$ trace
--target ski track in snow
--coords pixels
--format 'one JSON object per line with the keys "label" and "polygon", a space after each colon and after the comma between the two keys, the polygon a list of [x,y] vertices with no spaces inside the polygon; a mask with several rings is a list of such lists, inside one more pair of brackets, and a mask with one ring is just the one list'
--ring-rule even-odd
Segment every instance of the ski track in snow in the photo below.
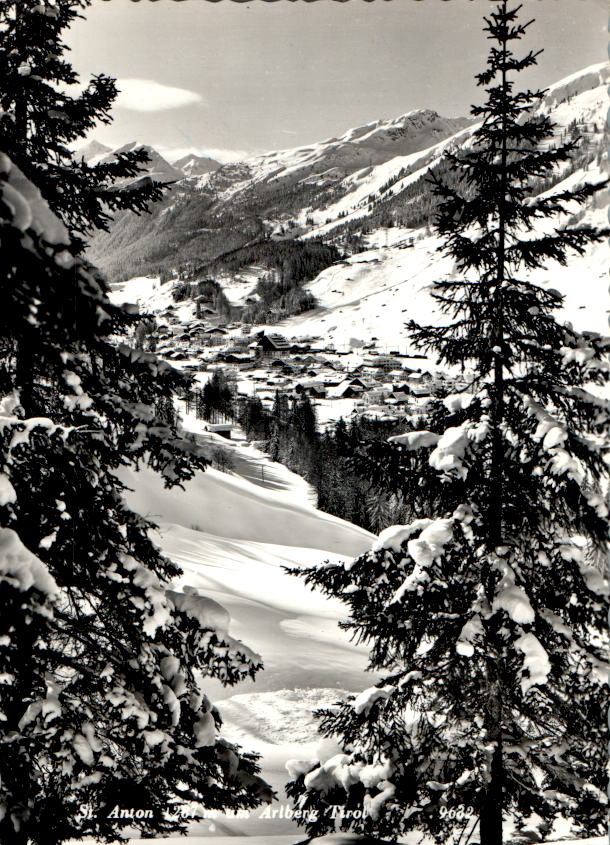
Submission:
{"label": "ski track in snow", "polygon": [[207,430],[205,422],[198,420],[193,413],[185,413],[185,402],[177,402],[184,430],[193,436],[205,456],[210,458],[217,447],[229,455],[233,463],[231,473],[260,487],[282,493],[285,500],[293,500],[299,503],[316,506],[317,498],[315,491],[305,479],[290,470],[284,465],[275,461],[247,441],[239,428],[233,430],[230,440]]}

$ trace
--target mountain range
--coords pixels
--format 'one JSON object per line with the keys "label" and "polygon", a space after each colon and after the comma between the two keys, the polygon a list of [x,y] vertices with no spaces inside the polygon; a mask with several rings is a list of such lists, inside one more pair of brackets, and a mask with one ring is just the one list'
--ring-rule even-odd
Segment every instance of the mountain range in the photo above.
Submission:
{"label": "mountain range", "polygon": [[[114,283],[137,276],[156,275],[162,278],[198,279],[223,270],[223,262],[235,270],[242,250],[249,264],[273,266],[274,243],[320,241],[337,247],[347,257],[362,249],[371,233],[397,227],[415,232],[426,230],[435,208],[428,180],[431,171],[442,169],[444,151],[467,145],[475,124],[469,118],[446,118],[431,110],[417,110],[389,120],[378,120],[316,144],[258,155],[233,164],[223,164],[192,153],[171,164],[151,147],[146,147],[151,159],[148,171],[159,181],[172,183],[162,200],[146,215],[118,213],[109,232],[96,234],[90,246],[90,257]],[[583,141],[571,169],[603,157],[608,138],[605,116],[610,69],[606,63],[589,67],[562,80],[548,89],[539,109],[555,121],[558,139],[572,137]],[[94,142],[82,154],[100,161],[116,152]],[[557,172],[557,181],[568,174]]]}
{"label": "mountain range", "polygon": [[[299,218],[303,210],[332,204],[340,196],[342,182],[351,176],[429,148],[465,129],[471,122],[464,118],[443,118],[434,111],[424,110],[409,113],[395,119],[370,123],[318,144],[256,156],[238,163],[225,165],[193,155],[183,157],[172,165],[149,146],[143,145],[152,160],[147,170],[159,181],[175,182],[162,201],[152,209],[152,215],[138,218],[131,214],[118,215],[109,234],[101,234],[92,242],[91,257],[114,281],[151,270],[179,268],[190,263],[214,259],[226,251],[270,235],[280,235],[283,227],[293,237],[303,230]],[[98,161],[114,153],[95,144],[91,152]],[[114,152],[134,148],[133,143]]]}

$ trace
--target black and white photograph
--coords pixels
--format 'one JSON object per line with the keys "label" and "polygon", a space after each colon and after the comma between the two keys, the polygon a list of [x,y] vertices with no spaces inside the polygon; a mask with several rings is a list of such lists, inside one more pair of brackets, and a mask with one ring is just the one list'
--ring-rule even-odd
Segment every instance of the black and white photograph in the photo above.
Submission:
{"label": "black and white photograph", "polygon": [[218,845],[605,845],[608,819],[610,540],[610,226],[608,0],[0,0],[0,845],[78,845],[116,842]]}

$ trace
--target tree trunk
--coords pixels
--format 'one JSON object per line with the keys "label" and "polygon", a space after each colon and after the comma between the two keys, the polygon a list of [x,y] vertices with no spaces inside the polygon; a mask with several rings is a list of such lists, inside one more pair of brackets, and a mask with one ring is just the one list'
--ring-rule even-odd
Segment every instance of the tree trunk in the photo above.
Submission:
{"label": "tree trunk", "polygon": [[[17,340],[15,380],[20,396],[20,404],[24,409],[26,417],[36,416],[33,396],[34,392],[34,358],[32,354],[32,345],[26,336],[20,335]],[[29,133],[28,122],[27,77],[23,77],[16,94],[14,104],[15,130],[16,140],[18,144],[16,164],[23,169],[22,159],[27,157],[27,145]],[[27,31],[24,24],[25,11],[16,3],[14,8],[15,22],[15,32],[18,37],[23,48],[23,53],[21,57],[24,62],[27,58]],[[34,337],[32,332],[32,341]]]}
{"label": "tree trunk", "polygon": [[36,404],[34,397],[34,384],[35,362],[28,339],[21,336],[17,345],[16,352],[15,385],[19,393],[21,406],[24,410],[26,418],[38,416]]}
{"label": "tree trunk", "polygon": [[498,738],[493,755],[491,769],[491,780],[480,810],[480,839],[481,845],[502,845],[503,839],[503,831],[502,827],[503,817],[503,784],[502,741]]}
{"label": "tree trunk", "polygon": [[[492,429],[492,452],[491,456],[488,548],[492,552],[503,543],[504,455],[504,445],[502,426],[504,420],[505,388],[504,369],[505,365],[504,316],[503,286],[506,273],[506,239],[505,208],[507,184],[507,139],[504,112],[502,116],[501,181],[498,202],[498,234],[496,280],[494,295],[494,315],[495,324],[492,328],[492,339],[494,355],[494,382],[491,413]],[[480,833],[481,845],[503,845],[503,763],[502,730],[503,726],[501,664],[504,656],[501,647],[495,653],[488,677],[490,685],[490,696],[487,728],[494,744],[489,783],[480,810]],[[506,39],[503,44],[502,69],[502,87],[504,94],[508,94],[506,63]],[[488,600],[493,603],[498,573],[494,572],[490,577],[487,588]],[[501,636],[494,626],[495,637]],[[506,0],[503,0],[503,10],[506,11]]]}

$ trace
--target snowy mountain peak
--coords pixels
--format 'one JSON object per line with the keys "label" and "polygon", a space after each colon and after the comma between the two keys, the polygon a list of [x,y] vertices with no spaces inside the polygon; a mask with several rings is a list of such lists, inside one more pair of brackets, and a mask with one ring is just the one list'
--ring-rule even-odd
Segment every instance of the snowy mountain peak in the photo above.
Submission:
{"label": "snowy mountain peak", "polygon": [[107,161],[111,161],[117,154],[132,152],[136,150],[143,150],[148,154],[150,161],[143,169],[155,180],[164,182],[181,180],[185,175],[184,171],[172,165],[155,149],[149,145],[143,144],[136,141],[132,141],[108,153],[102,160]]}
{"label": "snowy mountain peak", "polygon": [[91,165],[100,161],[107,155],[112,152],[111,148],[100,142],[94,139],[85,145],[79,148],[76,152],[76,157]]}
{"label": "snowy mountain peak", "polygon": [[[193,152],[171,165],[149,147],[153,162],[149,169],[159,181],[179,181],[178,196],[170,191],[148,217],[122,219],[115,231],[95,237],[90,256],[116,281],[129,268],[130,276],[155,271],[160,263],[170,272],[184,265],[190,273],[193,262],[205,265],[230,249],[238,249],[264,236],[273,240],[318,239],[341,243],[342,239],[364,235],[380,227],[419,228],[425,224],[429,208],[427,178],[446,152],[467,144],[476,124],[469,118],[448,118],[431,109],[417,109],[390,119],[379,119],[347,130],[342,135],[300,147],[270,152],[211,169],[209,161]],[[601,62],[550,85],[539,107],[557,126],[556,141],[578,136],[584,145],[583,154],[599,158],[602,152],[610,66]],[[401,237],[412,242],[412,234]],[[134,149],[135,142],[122,149]]]}
{"label": "snowy mountain peak", "polygon": [[174,167],[180,170],[188,176],[199,176],[220,169],[221,163],[212,158],[191,153],[182,157],[173,163]]}
{"label": "snowy mountain peak", "polygon": [[256,181],[270,180],[274,181],[287,180],[291,183],[322,176],[325,183],[336,182],[364,167],[380,165],[395,157],[407,155],[432,146],[447,137],[470,125],[472,121],[467,118],[444,118],[434,111],[425,109],[408,112],[396,118],[376,121],[349,129],[343,135],[305,146],[260,155],[246,161]]}

